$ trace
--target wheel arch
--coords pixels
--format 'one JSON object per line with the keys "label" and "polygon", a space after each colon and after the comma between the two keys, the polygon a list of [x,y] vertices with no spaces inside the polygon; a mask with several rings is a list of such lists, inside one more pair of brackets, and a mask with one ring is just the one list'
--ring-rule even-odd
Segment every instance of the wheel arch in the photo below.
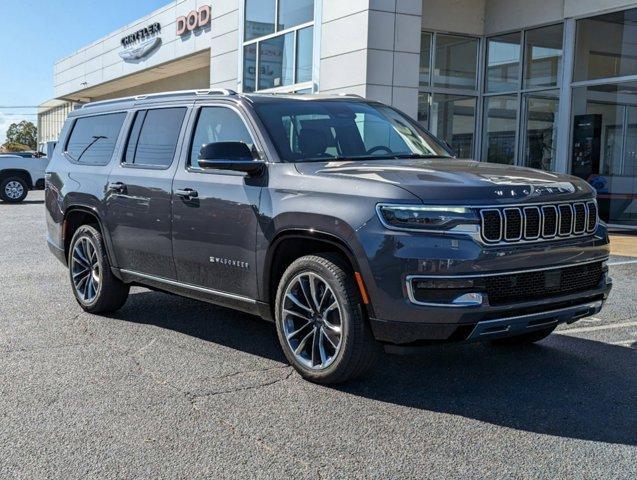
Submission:
{"label": "wheel arch", "polygon": [[[292,228],[278,233],[270,243],[265,258],[261,279],[263,298],[269,305],[269,313],[273,319],[275,315],[274,308],[276,292],[280,278],[287,267],[296,259],[306,255],[325,253],[338,253],[346,262],[356,276],[355,280],[363,298],[367,300],[367,294],[360,275],[360,265],[354,253],[346,241],[336,235],[330,233],[308,228]],[[370,302],[363,301],[368,315],[373,315]]]}
{"label": "wheel arch", "polygon": [[64,254],[66,259],[68,259],[70,244],[72,238],[77,229],[83,225],[95,225],[99,230],[104,240],[107,255],[111,266],[115,266],[114,259],[109,243],[107,233],[103,224],[102,220],[96,210],[90,207],[82,205],[74,205],[67,208],[64,215],[62,230],[62,237],[64,248]]}
{"label": "wheel arch", "polygon": [[6,169],[0,170],[0,182],[6,178],[12,176],[17,176],[24,179],[28,186],[29,190],[33,189],[33,182],[30,174],[27,170],[15,168]]}

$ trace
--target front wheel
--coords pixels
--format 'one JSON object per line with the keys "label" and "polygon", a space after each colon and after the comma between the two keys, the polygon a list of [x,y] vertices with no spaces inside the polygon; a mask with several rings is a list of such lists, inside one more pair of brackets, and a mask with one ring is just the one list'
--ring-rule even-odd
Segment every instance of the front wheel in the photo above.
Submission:
{"label": "front wheel", "polygon": [[338,256],[325,254],[305,256],[294,261],[284,273],[278,287],[276,303],[276,323],[278,336],[287,359],[304,378],[317,383],[340,383],[360,376],[372,367],[380,347],[374,339],[364,316],[358,291],[349,270]]}
{"label": "front wheel", "polygon": [[112,274],[109,260],[107,256],[101,234],[97,229],[89,225],[85,225],[78,228],[71,241],[68,262],[70,278],[76,300],[85,311],[96,314],[116,311],[123,306],[127,299],[130,287]]}
{"label": "front wheel", "polygon": [[491,339],[491,344],[495,346],[517,346],[529,344],[537,342],[549,336],[555,329],[555,326],[519,335],[492,340]]}
{"label": "front wheel", "polygon": [[0,198],[7,203],[20,203],[25,199],[28,193],[28,186],[24,178],[15,176],[17,177],[10,177],[6,178],[0,182]]}

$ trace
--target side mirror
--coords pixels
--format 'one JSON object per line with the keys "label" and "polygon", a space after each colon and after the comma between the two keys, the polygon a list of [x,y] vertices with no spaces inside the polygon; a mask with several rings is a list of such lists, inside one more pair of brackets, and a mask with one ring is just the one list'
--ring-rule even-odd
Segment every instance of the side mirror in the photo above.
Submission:
{"label": "side mirror", "polygon": [[206,169],[214,169],[238,171],[250,174],[256,174],[261,172],[264,168],[265,162],[253,159],[252,151],[244,142],[215,142],[204,145],[200,151],[198,163],[201,168]]}

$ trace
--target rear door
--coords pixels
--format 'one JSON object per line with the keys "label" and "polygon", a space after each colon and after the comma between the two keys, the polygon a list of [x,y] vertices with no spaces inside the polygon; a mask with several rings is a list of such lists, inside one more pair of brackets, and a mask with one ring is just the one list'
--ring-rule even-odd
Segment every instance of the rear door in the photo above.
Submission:
{"label": "rear door", "polygon": [[[178,278],[180,282],[213,290],[222,296],[227,294],[257,299],[255,248],[259,202],[262,178],[248,178],[244,173],[218,170],[204,170],[198,167],[199,151],[204,144],[215,142],[242,141],[254,149],[254,136],[240,111],[229,105],[200,106],[193,113],[194,121],[188,140],[187,157],[176,173],[173,184],[173,253]],[[196,196],[182,196],[185,191],[196,192]]]}
{"label": "rear door", "polygon": [[108,179],[107,208],[107,221],[119,269],[175,280],[176,272],[172,257],[171,222],[172,181],[177,165],[176,157],[181,145],[181,134],[188,109],[183,106],[141,109],[135,112],[132,124],[120,163],[114,167]]}

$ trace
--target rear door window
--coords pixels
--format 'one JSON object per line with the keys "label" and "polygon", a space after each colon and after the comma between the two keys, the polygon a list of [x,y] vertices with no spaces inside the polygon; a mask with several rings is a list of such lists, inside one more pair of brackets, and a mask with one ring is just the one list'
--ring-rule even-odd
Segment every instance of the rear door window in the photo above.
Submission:
{"label": "rear door window", "polygon": [[117,140],[126,116],[125,112],[78,118],[75,122],[70,136],[66,146],[66,152],[69,157],[79,163],[90,165],[104,165],[108,164],[112,156]]}
{"label": "rear door window", "polygon": [[136,113],[127,144],[123,162],[128,165],[169,168],[173,161],[182,125],[187,108],[179,107],[177,108],[166,108],[146,110],[141,110]]}

